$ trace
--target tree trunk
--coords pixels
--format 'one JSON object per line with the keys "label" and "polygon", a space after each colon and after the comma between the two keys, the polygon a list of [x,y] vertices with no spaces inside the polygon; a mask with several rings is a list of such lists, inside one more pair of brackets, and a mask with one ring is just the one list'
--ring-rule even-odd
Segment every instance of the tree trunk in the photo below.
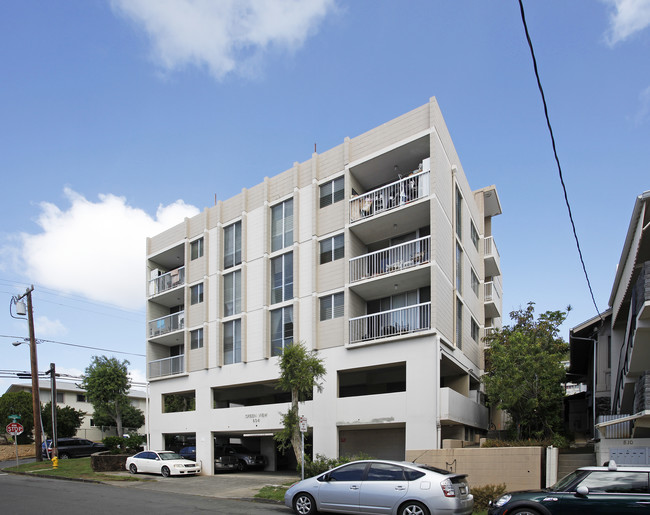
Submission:
{"label": "tree trunk", "polygon": [[302,462],[301,443],[301,437],[299,425],[299,414],[298,405],[299,395],[297,390],[293,388],[292,393],[292,409],[296,416],[296,421],[292,429],[291,436],[291,441],[294,452],[297,462],[300,465]]}
{"label": "tree trunk", "polygon": [[121,411],[119,407],[120,406],[116,406],[115,411],[115,418],[117,430],[117,436],[121,437],[123,436],[122,417]]}

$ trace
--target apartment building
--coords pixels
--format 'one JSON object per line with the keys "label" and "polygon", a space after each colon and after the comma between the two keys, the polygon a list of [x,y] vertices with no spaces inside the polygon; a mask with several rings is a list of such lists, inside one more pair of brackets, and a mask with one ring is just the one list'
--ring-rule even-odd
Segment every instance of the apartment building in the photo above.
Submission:
{"label": "apartment building", "polygon": [[[117,435],[116,427],[99,426],[94,423],[92,416],[94,410],[92,404],[88,401],[85,390],[72,383],[57,380],[56,391],[56,401],[59,407],[68,406],[86,413],[81,425],[74,436],[100,442],[104,437]],[[132,389],[128,395],[130,404],[146,413],[146,391]],[[39,398],[43,406],[52,400],[52,393],[49,379],[45,380],[39,380]],[[7,389],[7,393],[24,391],[30,393],[32,392],[32,383],[14,383]],[[145,434],[146,426],[138,428],[128,428],[141,434]]]}
{"label": "apartment building", "polygon": [[286,346],[297,340],[319,353],[327,370],[323,388],[300,407],[307,420],[313,453],[333,457],[361,452],[377,457],[412,460],[426,450],[441,448],[445,440],[474,441],[490,425],[480,383],[482,368],[482,336],[493,327],[500,327],[502,311],[500,259],[492,233],[492,218],[502,212],[495,186],[471,190],[436,100],[432,98],[427,104],[300,163],[147,240],[147,356],[150,385],[150,445],[156,449],[196,443],[197,458],[212,464],[215,443],[238,442],[267,457],[267,469],[280,468],[286,458],[276,452],[272,436],[281,426],[281,414],[288,410],[289,395],[277,389],[278,358]]}

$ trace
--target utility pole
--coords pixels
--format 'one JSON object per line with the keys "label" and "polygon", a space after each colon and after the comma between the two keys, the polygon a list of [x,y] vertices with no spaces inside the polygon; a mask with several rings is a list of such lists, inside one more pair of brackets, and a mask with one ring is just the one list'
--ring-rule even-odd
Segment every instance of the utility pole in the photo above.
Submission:
{"label": "utility pole", "polygon": [[58,442],[57,419],[57,399],[56,380],[55,363],[51,363],[49,372],[51,375],[51,394],[52,398],[51,405],[52,427],[52,450],[53,448],[52,456],[58,457]]}
{"label": "utility pole", "polygon": [[34,426],[34,437],[36,461],[42,461],[42,439],[41,428],[39,422],[41,420],[38,372],[36,344],[34,329],[33,308],[31,294],[34,289],[32,284],[23,295],[15,298],[14,303],[25,297],[27,298],[27,310],[30,341],[30,354],[32,387],[32,398]]}

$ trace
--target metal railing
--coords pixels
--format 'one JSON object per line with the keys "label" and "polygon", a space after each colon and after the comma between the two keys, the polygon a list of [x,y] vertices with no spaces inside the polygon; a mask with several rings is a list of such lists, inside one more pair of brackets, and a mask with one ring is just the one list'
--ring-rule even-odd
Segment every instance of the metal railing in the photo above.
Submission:
{"label": "metal railing", "polygon": [[150,338],[160,336],[175,331],[184,329],[184,311],[179,312],[150,321],[148,325]]}
{"label": "metal railing", "polygon": [[184,284],[185,282],[185,267],[181,267],[171,271],[157,277],[149,281],[149,295],[152,296],[175,288]]}
{"label": "metal railing", "polygon": [[429,196],[429,180],[430,172],[426,171],[405,177],[397,181],[355,197],[350,199],[350,222],[354,222],[362,219],[368,218],[386,211],[400,207],[415,200]]}
{"label": "metal railing", "polygon": [[493,236],[489,236],[484,239],[484,256],[487,257],[493,256],[498,259],[500,256]]}
{"label": "metal railing", "polygon": [[148,376],[150,379],[160,377],[184,373],[184,354],[156,360],[148,362]]}
{"label": "metal railing", "polygon": [[430,236],[426,236],[421,238],[351,259],[349,263],[350,267],[350,283],[417,266],[429,262],[430,258]]}
{"label": "metal railing", "polygon": [[420,304],[363,316],[350,319],[350,343],[355,343],[379,339],[428,330],[430,329],[430,314],[431,302]]}

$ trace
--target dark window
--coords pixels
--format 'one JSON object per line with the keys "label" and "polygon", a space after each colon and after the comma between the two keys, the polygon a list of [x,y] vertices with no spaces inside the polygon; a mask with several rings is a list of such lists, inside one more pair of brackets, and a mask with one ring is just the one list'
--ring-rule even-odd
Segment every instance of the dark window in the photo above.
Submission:
{"label": "dark window", "polygon": [[471,321],[471,336],[474,341],[478,343],[479,341],[479,328],[478,324],[474,319],[472,316]]}
{"label": "dark window", "polygon": [[343,199],[344,197],[344,177],[342,176],[338,178],[321,185],[320,190],[320,208],[328,206]]}
{"label": "dark window", "polygon": [[406,366],[403,362],[387,366],[376,368],[367,368],[338,371],[339,398],[380,394],[406,391]]}
{"label": "dark window", "polygon": [[477,230],[472,220],[470,223],[470,227],[471,239],[473,244],[477,251],[479,250],[479,235]]}
{"label": "dark window", "polygon": [[320,264],[327,263],[344,257],[344,235],[341,234],[336,236],[322,240],[320,246]]}
{"label": "dark window", "polygon": [[199,284],[193,286],[190,288],[191,306],[203,302],[203,283],[199,283]]}
{"label": "dark window", "polygon": [[198,329],[196,330],[190,331],[190,341],[192,350],[198,349],[203,347],[203,329]]}
{"label": "dark window", "polygon": [[281,355],[285,347],[293,341],[293,310],[291,306],[271,311],[271,344],[272,356],[277,356]]}
{"label": "dark window", "polygon": [[332,295],[321,297],[320,302],[320,320],[322,321],[340,317],[342,317],[344,313],[344,293],[340,292]]}
{"label": "dark window", "polygon": [[241,351],[241,319],[236,319],[223,324],[224,340],[224,364],[230,364],[242,362]]}
{"label": "dark window", "polygon": [[384,463],[373,463],[370,467],[367,476],[367,481],[404,481],[405,479],[403,468],[395,465]]}
{"label": "dark window", "polygon": [[356,464],[347,465],[335,470],[330,473],[330,481],[361,481],[365,470],[368,463],[354,463]]}
{"label": "dark window", "polygon": [[407,468],[408,469],[404,469],[405,476],[408,481],[413,481],[420,478],[425,475],[425,473],[421,471]]}
{"label": "dark window", "polygon": [[190,255],[191,260],[197,259],[203,256],[204,251],[203,246],[204,241],[202,237],[190,243]]}
{"label": "dark window", "polygon": [[617,493],[649,493],[648,484],[648,473],[643,472],[601,471],[593,471],[580,482],[579,486],[585,486],[589,488],[590,492]]}
{"label": "dark window", "polygon": [[271,304],[289,300],[293,297],[293,253],[289,252],[271,260],[271,274],[272,278],[271,293]]}
{"label": "dark window", "polygon": [[272,252],[286,247],[293,244],[293,200],[290,199],[271,208],[271,248]]}
{"label": "dark window", "polygon": [[237,222],[224,228],[224,268],[229,268],[241,264],[242,260],[241,251],[241,239],[242,235],[241,222]]}

